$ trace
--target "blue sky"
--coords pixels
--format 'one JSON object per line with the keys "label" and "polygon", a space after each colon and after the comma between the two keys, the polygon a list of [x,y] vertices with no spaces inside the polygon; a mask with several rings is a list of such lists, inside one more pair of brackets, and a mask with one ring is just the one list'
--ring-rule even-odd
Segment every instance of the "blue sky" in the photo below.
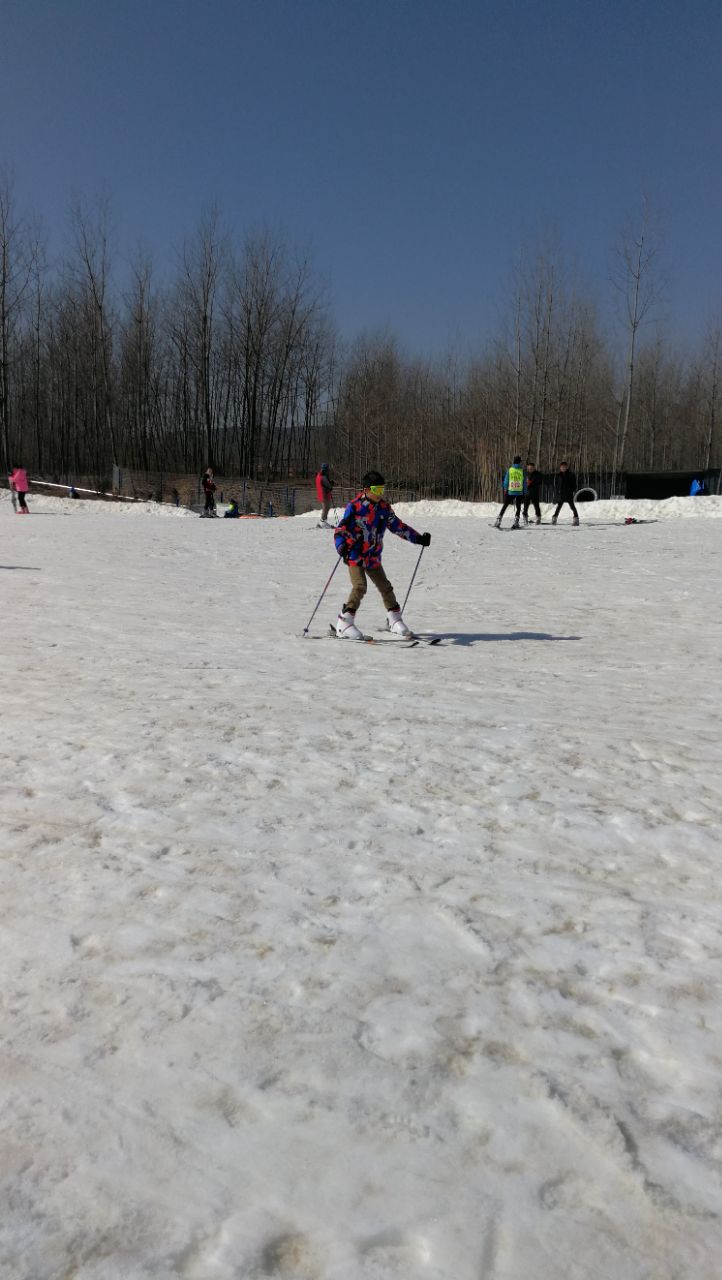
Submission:
{"label": "blue sky", "polygon": [[0,54],[0,166],[13,171],[16,198],[40,215],[54,245],[67,242],[67,211],[75,198],[109,195],[117,237],[118,270],[141,239],[162,269],[208,205],[216,203],[232,231],[267,224],[310,251],[317,270],[325,277],[339,329],[350,339],[360,330],[389,327],[408,349],[422,353],[479,345],[496,329],[515,254],[551,230],[577,260],[598,297],[609,295],[610,254],[626,214],[638,212],[645,189],[663,223],[668,330],[683,340],[695,340],[711,310],[722,306],[722,0],[355,0],[3,0]]}

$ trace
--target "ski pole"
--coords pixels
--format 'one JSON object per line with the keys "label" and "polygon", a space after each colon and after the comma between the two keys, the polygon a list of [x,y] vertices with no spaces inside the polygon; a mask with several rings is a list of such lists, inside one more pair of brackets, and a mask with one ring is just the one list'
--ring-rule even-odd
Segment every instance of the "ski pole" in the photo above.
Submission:
{"label": "ski pole", "polygon": [[310,626],[327,591],[333,577],[341,562],[341,557],[338,557],[337,561],[328,579],[316,605],[310,618],[303,632],[304,636],[308,633]]}
{"label": "ski pole", "polygon": [[415,568],[400,612],[403,614],[420,564],[421,559],[426,548],[423,545],[419,554]]}

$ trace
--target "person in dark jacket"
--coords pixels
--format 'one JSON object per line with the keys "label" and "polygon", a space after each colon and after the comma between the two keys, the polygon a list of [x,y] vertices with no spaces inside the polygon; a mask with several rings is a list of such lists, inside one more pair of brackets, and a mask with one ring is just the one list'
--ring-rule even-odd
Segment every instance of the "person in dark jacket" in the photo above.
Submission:
{"label": "person in dark jacket", "polygon": [[224,518],[239,518],[240,514],[239,505],[237,500],[231,498],[228,508],[224,514]]}
{"label": "person in dark jacket", "polygon": [[558,516],[563,505],[567,504],[571,507],[574,525],[579,525],[579,517],[574,502],[574,496],[577,486],[575,474],[569,470],[568,463],[561,462],[557,489],[558,501],[551,523],[556,524]]}
{"label": "person in dark jacket", "polygon": [[202,480],[202,485],[205,496],[205,506],[203,514],[208,517],[212,517],[216,516],[216,505],[214,496],[216,488],[213,470],[209,467],[203,475]]}
{"label": "person in dark jacket", "polygon": [[537,524],[541,523],[540,497],[542,478],[541,473],[537,471],[534,463],[527,463],[526,486],[523,513],[524,523],[528,524],[528,515],[530,504],[534,508]]}

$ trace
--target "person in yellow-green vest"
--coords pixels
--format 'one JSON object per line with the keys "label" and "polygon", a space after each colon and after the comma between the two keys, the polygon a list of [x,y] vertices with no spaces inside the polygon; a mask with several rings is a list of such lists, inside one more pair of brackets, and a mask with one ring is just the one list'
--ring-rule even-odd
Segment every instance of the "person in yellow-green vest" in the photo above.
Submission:
{"label": "person in yellow-green vest", "polygon": [[504,501],[494,526],[500,528],[504,514],[510,505],[515,505],[515,517],[512,528],[519,528],[523,501],[526,494],[526,478],[520,455],[516,455],[505,473],[503,481]]}

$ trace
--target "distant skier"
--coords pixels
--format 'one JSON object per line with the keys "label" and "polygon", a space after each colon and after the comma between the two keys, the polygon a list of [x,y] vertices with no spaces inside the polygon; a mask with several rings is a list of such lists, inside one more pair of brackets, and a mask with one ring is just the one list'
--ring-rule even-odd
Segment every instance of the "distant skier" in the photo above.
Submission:
{"label": "distant skier", "polygon": [[542,476],[531,461],[527,464],[526,485],[526,493],[524,499],[523,515],[524,523],[528,524],[528,515],[530,504],[534,508],[537,524],[541,524],[540,496]]}
{"label": "distant skier", "polygon": [[333,480],[327,463],[322,463],[315,479],[317,496],[321,506],[321,515],[318,527],[331,527],[327,521],[333,498]]}
{"label": "distant skier", "polygon": [[26,495],[29,490],[29,484],[26,469],[13,464],[10,476],[11,493],[13,490],[16,494],[19,507],[16,514],[29,514],[29,510],[26,502]]}
{"label": "distant skier", "polygon": [[385,484],[384,477],[377,471],[371,470],[362,477],[362,491],[348,504],[336,529],[334,540],[337,552],[348,566],[352,589],[338,617],[336,631],[337,637],[358,640],[363,639],[362,632],[355,626],[355,615],[367,590],[367,577],[380,593],[387,611],[389,630],[397,636],[409,636],[410,632],[403,619],[394,590],[381,565],[384,532],[388,530],[414,544],[426,547],[430,545],[431,535],[427,532],[420,534],[400,520],[383,497]]}
{"label": "distant skier", "polygon": [[231,500],[227,509],[224,514],[224,518],[239,518],[240,514],[238,500]]}
{"label": "distant skier", "polygon": [[523,468],[521,464],[521,457],[517,454],[504,475],[503,484],[504,501],[495,523],[495,527],[500,528],[504,514],[510,505],[515,505],[515,517],[512,528],[519,528],[522,505],[526,492],[526,481]]}
{"label": "distant skier", "polygon": [[202,476],[202,485],[205,496],[205,505],[203,514],[207,517],[212,517],[216,516],[216,505],[214,496],[216,488],[213,470],[209,467]]}
{"label": "distant skier", "polygon": [[568,463],[562,461],[557,484],[558,501],[551,523],[556,524],[560,511],[565,504],[569,505],[572,511],[574,525],[579,526],[579,517],[574,502],[574,496],[577,486],[576,475],[569,470]]}

